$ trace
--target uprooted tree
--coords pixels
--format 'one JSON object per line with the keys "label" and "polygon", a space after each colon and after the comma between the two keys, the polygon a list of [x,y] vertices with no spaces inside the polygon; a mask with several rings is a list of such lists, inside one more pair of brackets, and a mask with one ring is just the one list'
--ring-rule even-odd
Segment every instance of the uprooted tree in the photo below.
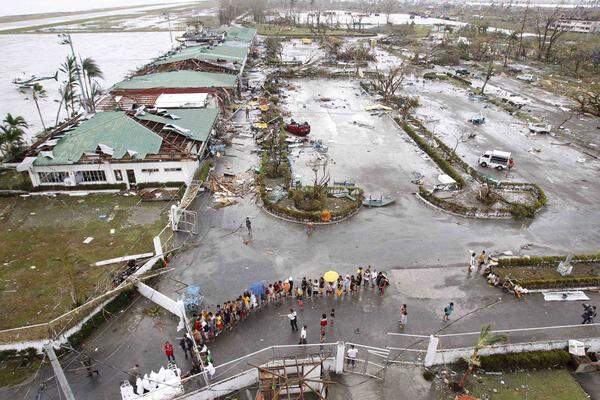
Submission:
{"label": "uprooted tree", "polygon": [[321,159],[318,158],[308,161],[306,165],[312,170],[314,177],[312,186],[307,186],[296,188],[293,193],[293,199],[296,207],[303,210],[310,211],[316,211],[321,210],[324,208],[327,195],[328,185],[330,181],[330,175],[327,168],[328,160],[326,157]]}
{"label": "uprooted tree", "polygon": [[402,87],[404,81],[409,71],[409,67],[405,64],[403,64],[386,71],[376,68],[370,82],[373,87],[383,98],[383,102],[390,102],[394,100],[396,96],[396,92]]}
{"label": "uprooted tree", "polygon": [[585,113],[589,113],[596,116],[600,116],[600,82],[594,82],[585,85],[581,85],[579,89],[571,94],[571,97],[577,102],[580,111]]}
{"label": "uprooted tree", "polygon": [[268,37],[264,42],[266,53],[266,59],[273,61],[278,61],[282,58],[283,48],[282,42],[279,38]]}

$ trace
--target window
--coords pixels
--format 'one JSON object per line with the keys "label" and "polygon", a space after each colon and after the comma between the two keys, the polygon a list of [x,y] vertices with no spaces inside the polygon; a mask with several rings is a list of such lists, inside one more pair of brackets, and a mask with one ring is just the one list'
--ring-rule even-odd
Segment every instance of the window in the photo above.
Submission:
{"label": "window", "polygon": [[117,181],[123,181],[123,177],[122,172],[121,170],[114,170],[114,174],[116,182]]}
{"label": "window", "polygon": [[157,168],[152,168],[150,169],[142,169],[142,172],[145,173],[151,174],[152,173],[159,172],[159,169]]}
{"label": "window", "polygon": [[76,181],[79,182],[106,182],[106,176],[104,171],[79,171],[77,172],[76,173]]}
{"label": "window", "polygon": [[69,172],[39,172],[38,175],[39,179],[41,183],[63,183],[68,176],[69,176]]}
{"label": "window", "polygon": [[182,168],[174,167],[176,168],[165,168],[164,171],[167,172],[177,172],[182,171]]}

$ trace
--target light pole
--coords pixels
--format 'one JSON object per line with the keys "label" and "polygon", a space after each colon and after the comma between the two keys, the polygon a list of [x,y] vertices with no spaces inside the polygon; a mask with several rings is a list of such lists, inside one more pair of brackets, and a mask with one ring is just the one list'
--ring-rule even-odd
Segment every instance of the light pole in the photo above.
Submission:
{"label": "light pole", "polygon": [[59,34],[59,44],[64,45],[68,44],[70,46],[71,52],[77,68],[77,74],[83,100],[83,107],[86,112],[88,112],[89,105],[86,91],[83,82],[81,74],[82,72],[82,68],[79,64],[74,49],[73,43],[70,34]]}
{"label": "light pole", "polygon": [[169,13],[165,13],[163,14],[166,18],[168,23],[168,27],[170,36],[171,47],[173,47],[173,39],[172,32],[171,28],[170,17]]}

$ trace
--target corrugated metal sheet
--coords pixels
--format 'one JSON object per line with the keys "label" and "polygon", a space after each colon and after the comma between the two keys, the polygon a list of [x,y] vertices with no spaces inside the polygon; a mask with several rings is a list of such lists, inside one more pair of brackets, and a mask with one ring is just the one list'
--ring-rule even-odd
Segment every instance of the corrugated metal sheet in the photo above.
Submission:
{"label": "corrugated metal sheet", "polygon": [[158,65],[182,61],[190,59],[205,60],[223,60],[240,64],[244,62],[247,52],[247,48],[239,46],[232,46],[225,43],[209,48],[202,46],[196,46],[185,48],[176,54],[165,59],[156,62],[155,64]]}
{"label": "corrugated metal sheet", "polygon": [[231,88],[235,87],[236,81],[236,76],[228,74],[215,73],[181,70],[183,71],[164,72],[151,74],[140,76],[136,76],[130,79],[116,84],[111,90],[130,90],[143,89],[166,88],[207,88],[218,87]]}
{"label": "corrugated metal sheet", "polygon": [[180,118],[174,119],[153,114],[145,113],[147,114],[137,117],[138,119],[173,125],[189,130],[189,132],[182,132],[183,135],[191,139],[201,141],[206,141],[215,122],[219,114],[219,110],[212,108],[206,108],[202,109],[176,109],[168,110],[169,113]]}
{"label": "corrugated metal sheet", "polygon": [[256,35],[256,29],[236,26],[231,26],[227,31],[227,39],[233,39],[250,42],[253,40]]}
{"label": "corrugated metal sheet", "polygon": [[96,114],[88,120],[82,123],[59,140],[52,150],[53,158],[38,156],[34,165],[48,165],[69,164],[77,162],[84,153],[94,153],[101,143],[113,149],[113,158],[120,159],[130,150],[135,151],[138,158],[142,159],[148,154],[158,154],[163,139],[159,135],[144,127],[123,112],[102,112]]}

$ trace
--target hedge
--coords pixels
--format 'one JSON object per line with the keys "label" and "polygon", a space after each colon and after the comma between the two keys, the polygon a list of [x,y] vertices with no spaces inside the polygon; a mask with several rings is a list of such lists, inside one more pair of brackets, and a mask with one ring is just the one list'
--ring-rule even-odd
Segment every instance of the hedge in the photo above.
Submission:
{"label": "hedge", "polygon": [[[499,259],[498,264],[499,267],[521,266],[548,265],[552,265],[557,266],[560,262],[565,260],[567,256],[536,256],[532,257],[515,257]],[[600,261],[600,253],[596,253],[594,254],[581,254],[572,256],[572,262],[589,262]]]}
{"label": "hedge", "polygon": [[159,188],[169,187],[171,188],[180,187],[187,184],[184,183],[186,182],[147,182],[143,183],[136,184],[133,186],[137,189]]}
{"label": "hedge", "polygon": [[536,202],[530,205],[526,204],[511,203],[507,208],[498,209],[464,206],[441,199],[420,187],[420,195],[435,205],[444,209],[457,213],[475,216],[478,213],[495,213],[499,215],[506,213],[516,219],[523,218],[533,218],[536,212],[547,203],[547,198],[544,192],[537,184],[513,182],[496,182],[477,171],[456,155],[454,151],[441,140],[437,138],[416,120],[411,121],[420,127],[423,133],[436,142],[438,146],[448,157],[450,161],[446,160],[439,151],[430,146],[424,138],[416,132],[411,125],[395,117],[394,119],[422,150],[426,152],[439,167],[444,172],[455,180],[459,189],[466,187],[466,182],[460,173],[451,163],[455,163],[469,175],[479,182],[493,185],[508,190],[514,187],[521,191],[532,191],[536,197]]}
{"label": "hedge", "polygon": [[536,369],[559,368],[563,368],[571,364],[571,356],[566,349],[556,349],[558,350],[525,352],[519,353],[496,354],[487,356],[480,356],[481,368],[487,371],[507,371],[523,369]]}
{"label": "hedge", "polygon": [[45,185],[36,187],[32,190],[33,192],[52,191],[74,191],[97,190],[126,190],[128,186],[124,183],[116,184],[110,184],[92,184],[73,186],[51,185]]}

